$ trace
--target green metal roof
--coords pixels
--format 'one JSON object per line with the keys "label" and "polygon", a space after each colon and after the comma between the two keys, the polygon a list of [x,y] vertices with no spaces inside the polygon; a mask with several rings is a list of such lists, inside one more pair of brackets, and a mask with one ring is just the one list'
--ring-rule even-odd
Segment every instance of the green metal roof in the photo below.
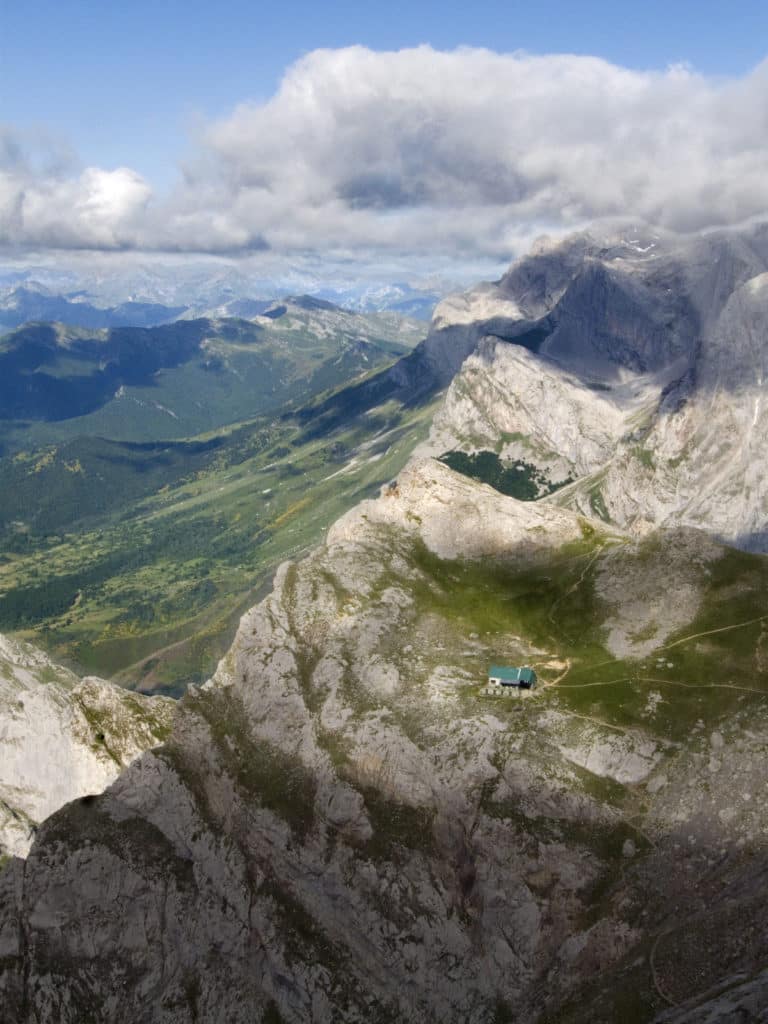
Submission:
{"label": "green metal roof", "polygon": [[536,675],[533,669],[529,667],[519,667],[491,666],[488,673],[489,677],[497,678],[503,681],[518,683],[533,684],[536,680]]}
{"label": "green metal roof", "polygon": [[519,681],[519,668],[499,666],[491,666],[489,670],[489,677],[492,677],[513,682]]}

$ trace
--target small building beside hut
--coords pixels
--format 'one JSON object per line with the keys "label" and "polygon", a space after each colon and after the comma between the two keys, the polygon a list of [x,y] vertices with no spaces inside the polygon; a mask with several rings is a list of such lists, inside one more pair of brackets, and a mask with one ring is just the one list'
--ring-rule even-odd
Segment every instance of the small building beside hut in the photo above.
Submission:
{"label": "small building beside hut", "polygon": [[536,686],[537,678],[535,671],[530,667],[491,666],[488,675],[488,687],[515,687],[519,689],[530,689]]}

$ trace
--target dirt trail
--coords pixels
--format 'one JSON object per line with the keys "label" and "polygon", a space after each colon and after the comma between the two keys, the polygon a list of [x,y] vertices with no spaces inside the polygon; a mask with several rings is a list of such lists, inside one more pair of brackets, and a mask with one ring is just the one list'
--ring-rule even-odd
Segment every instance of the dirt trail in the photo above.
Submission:
{"label": "dirt trail", "polygon": [[644,676],[638,676],[636,681],[647,682],[663,685],[675,686],[688,689],[727,689],[742,692],[752,693],[768,697],[768,690],[741,686],[734,684],[725,684],[709,683],[699,684],[685,683],[673,680]]}
{"label": "dirt trail", "polygon": [[555,609],[569,596],[576,591],[582,584],[592,566],[603,551],[608,542],[603,542],[596,550],[587,562],[578,578],[567,591],[554,601],[548,614],[549,621],[554,623],[554,617]]}
{"label": "dirt trail", "polygon": [[690,635],[655,649],[655,650],[660,651],[668,650],[682,644],[695,639],[745,627],[768,619],[768,615],[764,615],[742,622]]}
{"label": "dirt trail", "polygon": [[579,689],[595,687],[606,686],[624,682],[630,682],[635,678],[633,677],[626,676],[610,680],[578,684],[571,683],[559,686],[560,689]]}

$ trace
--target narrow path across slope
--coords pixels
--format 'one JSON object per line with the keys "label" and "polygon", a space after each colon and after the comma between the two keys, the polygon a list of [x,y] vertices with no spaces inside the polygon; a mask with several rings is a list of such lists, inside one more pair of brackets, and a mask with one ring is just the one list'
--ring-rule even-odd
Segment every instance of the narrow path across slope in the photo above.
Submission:
{"label": "narrow path across slope", "polygon": [[[708,636],[742,628],[768,620],[768,613],[760,616],[741,622],[689,635],[654,649],[653,653],[670,650],[675,647],[693,640]],[[614,664],[617,659],[606,659],[605,661],[583,666],[572,666],[569,661],[567,670],[549,685],[557,685],[561,688],[583,688],[594,686],[610,685],[611,683],[627,681],[628,677],[615,680],[592,682],[580,684],[561,684],[560,680],[570,673],[592,672],[599,668]],[[662,682],[673,685],[688,686],[696,688],[695,684],[674,683],[670,680],[658,680],[647,677],[637,676],[639,680]],[[765,693],[768,691],[758,690],[753,690],[749,692]],[[728,684],[705,684],[714,687],[719,685],[724,686]],[[739,687],[729,687],[735,689]]]}
{"label": "narrow path across slope", "polygon": [[587,574],[592,566],[606,546],[607,542],[603,542],[596,550],[587,562],[578,578],[567,591],[554,601],[548,614],[549,621],[554,623],[554,613],[559,604],[578,589],[584,581]]}
{"label": "narrow path across slope", "polygon": [[752,693],[768,697],[768,690],[741,686],[734,684],[721,684],[713,683],[699,684],[685,683],[678,681],[645,676],[636,676],[637,681],[646,682],[650,682],[663,685],[675,686],[688,689],[727,689],[736,691]]}
{"label": "narrow path across slope", "polygon": [[579,689],[595,687],[606,686],[624,682],[631,682],[636,677],[625,676],[616,679],[578,684],[569,683],[558,687],[560,689]]}
{"label": "narrow path across slope", "polygon": [[734,684],[703,683],[698,684],[641,675],[620,677],[616,679],[579,684],[570,684],[560,685],[558,689],[582,689],[596,687],[607,686],[625,682],[648,682],[671,686],[675,686],[688,689],[726,689],[757,694],[768,697],[768,690],[741,686]]}
{"label": "narrow path across slope", "polygon": [[723,632],[745,627],[768,619],[768,615],[763,615],[758,617],[738,623],[705,631],[687,636],[668,644],[655,649],[659,651],[668,650],[691,640]]}

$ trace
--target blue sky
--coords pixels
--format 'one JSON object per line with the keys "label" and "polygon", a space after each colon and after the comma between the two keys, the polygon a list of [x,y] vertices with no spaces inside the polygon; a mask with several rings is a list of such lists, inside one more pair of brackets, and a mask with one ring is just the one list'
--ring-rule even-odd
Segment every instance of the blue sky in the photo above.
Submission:
{"label": "blue sky", "polygon": [[360,43],[378,51],[429,43],[438,50],[467,45],[507,52],[522,49],[535,53],[567,53],[596,55],[628,68],[647,69],[685,61],[708,75],[741,75],[768,53],[768,3],[744,0],[726,3],[715,0],[624,0],[572,0],[441,2],[316,2],[281,0],[269,3],[228,0],[215,4],[198,0],[134,0],[130,3],[107,3],[90,0],[5,0],[0,6],[0,120],[29,128],[45,127],[72,144],[85,163],[132,166],[158,184],[168,184],[174,173],[176,160],[201,120],[222,116],[242,100],[263,100],[273,93],[286,67],[311,49]]}
{"label": "blue sky", "polygon": [[166,0],[107,3],[88,0],[0,0],[0,247],[7,251],[204,253],[315,265],[325,259],[343,267],[412,260],[437,269],[487,260],[504,262],[543,232],[564,232],[601,219],[629,218],[684,232],[739,222],[768,212],[768,2],[568,0],[387,3],[225,2]]}

